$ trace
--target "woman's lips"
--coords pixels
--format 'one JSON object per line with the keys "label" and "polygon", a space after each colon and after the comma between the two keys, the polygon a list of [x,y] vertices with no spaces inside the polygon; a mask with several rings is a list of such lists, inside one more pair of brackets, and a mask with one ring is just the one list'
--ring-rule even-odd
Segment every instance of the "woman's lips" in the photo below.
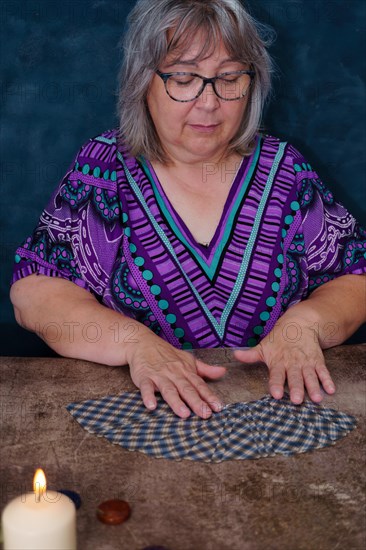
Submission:
{"label": "woman's lips", "polygon": [[211,133],[215,131],[218,128],[219,124],[206,125],[198,124],[190,124],[189,126],[194,130],[203,133]]}

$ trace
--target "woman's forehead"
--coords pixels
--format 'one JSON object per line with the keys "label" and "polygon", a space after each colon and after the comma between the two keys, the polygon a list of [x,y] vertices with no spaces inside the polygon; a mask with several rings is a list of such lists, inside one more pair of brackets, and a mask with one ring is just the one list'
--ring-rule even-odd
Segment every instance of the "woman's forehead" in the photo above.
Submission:
{"label": "woman's forehead", "polygon": [[165,64],[171,64],[179,62],[188,63],[196,63],[212,57],[218,61],[231,60],[235,60],[235,56],[227,50],[221,36],[214,37],[203,30],[193,35],[186,34],[175,40],[174,35],[174,29],[168,32],[168,45],[172,45],[168,49],[167,55],[165,59]]}

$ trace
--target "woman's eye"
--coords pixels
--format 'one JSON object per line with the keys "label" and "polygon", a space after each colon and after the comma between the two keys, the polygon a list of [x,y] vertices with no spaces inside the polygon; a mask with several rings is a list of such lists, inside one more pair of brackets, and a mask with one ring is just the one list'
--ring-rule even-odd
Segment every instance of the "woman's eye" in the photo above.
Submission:
{"label": "woman's eye", "polygon": [[183,86],[191,84],[194,80],[190,75],[184,76],[186,75],[178,76],[180,75],[172,77],[171,78],[172,82],[177,85]]}
{"label": "woman's eye", "polygon": [[224,83],[234,83],[238,81],[240,77],[238,76],[229,76],[225,77],[221,77],[220,80]]}

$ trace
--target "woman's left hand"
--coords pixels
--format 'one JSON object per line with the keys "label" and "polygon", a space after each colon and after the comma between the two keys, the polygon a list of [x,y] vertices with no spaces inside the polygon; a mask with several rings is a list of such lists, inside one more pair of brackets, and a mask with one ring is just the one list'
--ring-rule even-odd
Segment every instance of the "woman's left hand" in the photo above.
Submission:
{"label": "woman's left hand", "polygon": [[274,398],[279,399],[283,396],[286,379],[289,387],[291,401],[295,404],[302,404],[304,397],[304,389],[306,389],[311,400],[319,403],[323,397],[320,384],[328,394],[334,394],[336,387],[326,366],[323,354],[317,333],[307,325],[302,323],[291,321],[286,326],[284,317],[277,322],[272,331],[255,347],[247,350],[238,350],[234,352],[235,358],[245,363],[264,362],[269,370],[269,391]]}

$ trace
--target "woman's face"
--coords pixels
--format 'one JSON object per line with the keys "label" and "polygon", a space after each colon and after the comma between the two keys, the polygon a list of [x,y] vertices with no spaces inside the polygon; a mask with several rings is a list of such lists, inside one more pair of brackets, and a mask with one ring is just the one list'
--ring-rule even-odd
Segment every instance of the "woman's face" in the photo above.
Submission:
{"label": "woman's face", "polygon": [[[190,102],[183,103],[172,100],[166,93],[163,81],[158,75],[154,75],[147,97],[147,101],[150,113],[163,147],[172,163],[178,162],[197,164],[204,162],[218,162],[226,156],[228,144],[238,130],[248,102],[248,94],[239,100],[227,101],[218,98],[214,92],[211,84],[207,85],[203,93],[196,99]],[[183,52],[178,60],[168,56],[165,61],[158,69],[162,72],[192,72],[208,78],[213,77],[221,73],[248,69],[248,67],[237,61],[230,60],[230,56],[222,43],[218,44],[212,55],[200,61],[193,61],[202,49],[204,38],[198,36],[193,42],[190,48]]]}

